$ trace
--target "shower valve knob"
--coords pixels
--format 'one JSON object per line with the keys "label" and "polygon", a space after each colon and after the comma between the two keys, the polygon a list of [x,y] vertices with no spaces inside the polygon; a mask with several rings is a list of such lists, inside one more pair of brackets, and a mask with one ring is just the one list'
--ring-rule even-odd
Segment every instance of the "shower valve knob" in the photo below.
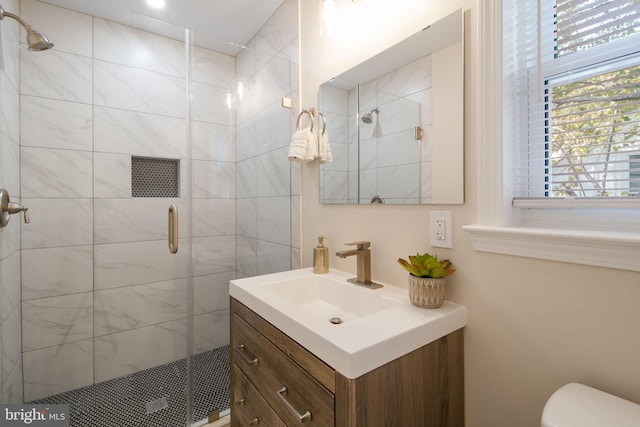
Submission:
{"label": "shower valve knob", "polygon": [[24,223],[30,223],[30,219],[28,213],[28,207],[15,203],[11,203],[8,191],[4,189],[0,189],[0,227],[6,226],[9,222],[9,216],[20,212],[24,212]]}
{"label": "shower valve knob", "polygon": [[24,218],[24,223],[30,223],[30,219],[28,213],[28,207],[19,204],[13,203],[9,203],[8,206],[8,210],[9,214],[15,214],[21,212],[23,212]]}

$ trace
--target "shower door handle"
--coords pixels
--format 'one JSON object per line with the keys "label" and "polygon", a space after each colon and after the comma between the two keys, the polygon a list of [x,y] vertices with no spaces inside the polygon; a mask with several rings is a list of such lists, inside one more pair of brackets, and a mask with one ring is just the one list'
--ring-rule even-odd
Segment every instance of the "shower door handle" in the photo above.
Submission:
{"label": "shower door handle", "polygon": [[170,253],[174,254],[178,252],[178,210],[176,205],[172,204],[169,208],[168,215],[168,239],[169,249]]}

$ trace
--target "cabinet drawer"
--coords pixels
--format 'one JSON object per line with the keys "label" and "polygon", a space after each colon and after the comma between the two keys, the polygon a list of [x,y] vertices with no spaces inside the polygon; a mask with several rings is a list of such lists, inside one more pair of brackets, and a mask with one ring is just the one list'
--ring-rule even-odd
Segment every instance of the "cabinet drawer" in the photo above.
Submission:
{"label": "cabinet drawer", "polygon": [[231,307],[232,315],[238,316],[251,326],[259,333],[266,338],[298,365],[332,393],[335,393],[335,370],[329,366],[292,339],[261,317],[238,301],[231,297]]}
{"label": "cabinet drawer", "polygon": [[300,424],[302,416],[306,425],[325,427],[334,425],[334,396],[291,360],[275,346],[243,320],[237,316],[232,317],[232,361],[251,382],[265,400],[285,423],[292,426]]}
{"label": "cabinet drawer", "polygon": [[231,427],[240,427],[260,425],[263,426],[286,427],[284,423],[280,419],[264,400],[240,370],[234,365],[232,369],[233,383],[231,388],[232,392],[231,423]]}

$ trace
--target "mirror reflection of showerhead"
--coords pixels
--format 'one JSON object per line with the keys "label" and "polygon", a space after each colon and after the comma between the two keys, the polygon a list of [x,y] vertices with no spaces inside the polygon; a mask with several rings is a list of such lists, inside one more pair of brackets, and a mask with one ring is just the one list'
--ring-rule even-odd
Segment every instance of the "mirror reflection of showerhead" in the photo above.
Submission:
{"label": "mirror reflection of showerhead", "polygon": [[5,11],[0,4],[0,20],[4,19],[5,16],[13,19],[17,21],[24,27],[27,32],[27,37],[28,49],[32,51],[40,51],[49,49],[53,47],[54,45],[46,36],[35,29],[22,20],[19,16]]}
{"label": "mirror reflection of showerhead", "polygon": [[375,108],[370,111],[364,114],[361,118],[362,122],[366,124],[371,124],[373,121],[372,114],[374,113],[379,114],[379,109],[377,108]]}

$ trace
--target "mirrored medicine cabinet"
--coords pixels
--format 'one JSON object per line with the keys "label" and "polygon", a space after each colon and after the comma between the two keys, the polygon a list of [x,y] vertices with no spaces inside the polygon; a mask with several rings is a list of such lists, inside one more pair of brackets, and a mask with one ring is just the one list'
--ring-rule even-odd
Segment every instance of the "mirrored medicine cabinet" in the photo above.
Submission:
{"label": "mirrored medicine cabinet", "polygon": [[462,204],[464,196],[464,131],[464,12],[458,10],[406,39],[322,84],[319,89],[319,109],[325,116],[334,161],[320,165],[320,202],[324,204]]}

